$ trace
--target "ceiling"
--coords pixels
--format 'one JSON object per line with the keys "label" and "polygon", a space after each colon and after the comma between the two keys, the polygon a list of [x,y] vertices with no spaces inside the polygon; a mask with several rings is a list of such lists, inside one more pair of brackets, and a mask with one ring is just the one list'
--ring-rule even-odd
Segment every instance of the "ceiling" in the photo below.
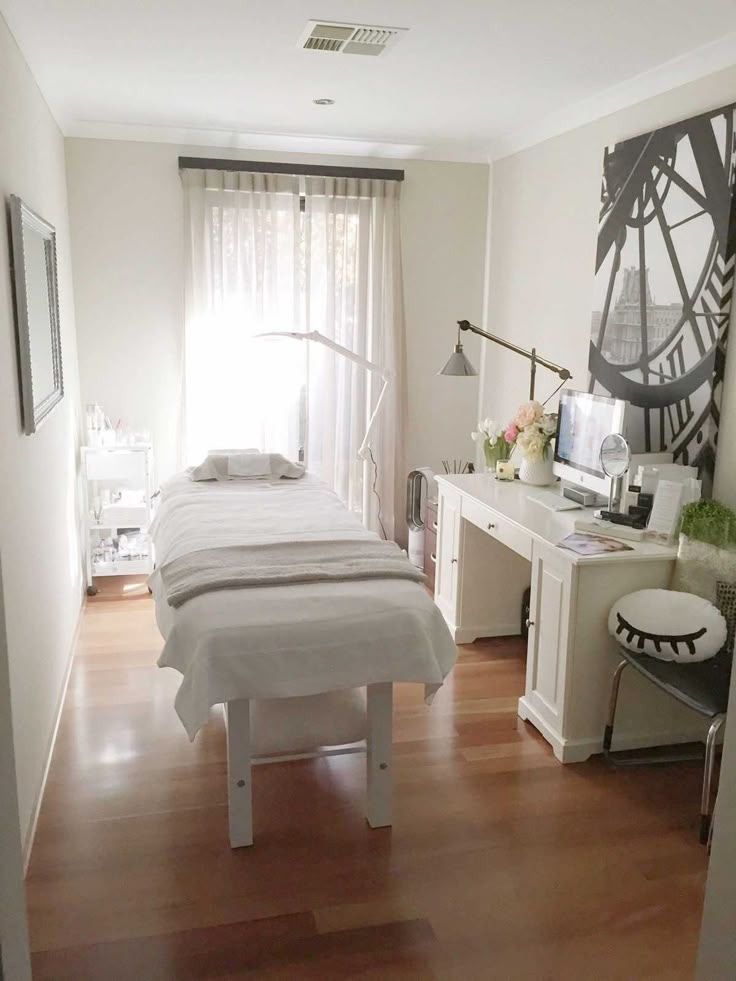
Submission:
{"label": "ceiling", "polygon": [[[136,139],[442,159],[488,159],[544,136],[736,62],[735,0],[465,0],[207,0],[0,0],[0,8],[65,135]],[[301,50],[297,43],[309,18],[409,28],[393,47],[377,58]],[[313,98],[334,98],[335,106],[315,106]]]}

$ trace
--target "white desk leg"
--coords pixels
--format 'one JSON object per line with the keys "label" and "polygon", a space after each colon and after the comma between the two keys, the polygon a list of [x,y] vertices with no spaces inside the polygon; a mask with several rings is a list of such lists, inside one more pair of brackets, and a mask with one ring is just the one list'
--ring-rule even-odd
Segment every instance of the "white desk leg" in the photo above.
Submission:
{"label": "white desk leg", "polygon": [[367,686],[367,806],[366,817],[369,825],[374,828],[390,826],[392,822],[392,683],[380,683]]}
{"label": "white desk leg", "polygon": [[231,848],[253,845],[251,775],[250,723],[250,702],[245,698],[226,703],[227,727],[228,789],[229,813],[229,835]]}

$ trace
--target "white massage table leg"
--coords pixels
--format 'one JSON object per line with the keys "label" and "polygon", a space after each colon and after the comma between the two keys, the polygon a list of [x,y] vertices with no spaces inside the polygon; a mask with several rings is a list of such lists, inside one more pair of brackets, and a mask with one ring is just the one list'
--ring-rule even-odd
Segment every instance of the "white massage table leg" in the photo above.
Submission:
{"label": "white massage table leg", "polygon": [[240,699],[226,703],[229,819],[229,835],[231,848],[253,845],[251,773],[250,722],[250,700]]}
{"label": "white massage table leg", "polygon": [[380,683],[367,686],[367,804],[366,817],[369,825],[373,828],[391,826],[392,820],[392,683]]}

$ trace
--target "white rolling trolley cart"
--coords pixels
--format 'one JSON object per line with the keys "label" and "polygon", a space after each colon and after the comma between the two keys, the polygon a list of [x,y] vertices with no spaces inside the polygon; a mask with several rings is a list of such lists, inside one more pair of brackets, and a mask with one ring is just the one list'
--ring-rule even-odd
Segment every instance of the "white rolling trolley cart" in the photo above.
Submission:
{"label": "white rolling trolley cart", "polygon": [[153,450],[150,444],[107,446],[84,446],[82,450],[86,495],[87,555],[87,594],[93,596],[98,591],[92,579],[102,576],[149,575],[154,569],[153,551],[148,532],[153,516]]}

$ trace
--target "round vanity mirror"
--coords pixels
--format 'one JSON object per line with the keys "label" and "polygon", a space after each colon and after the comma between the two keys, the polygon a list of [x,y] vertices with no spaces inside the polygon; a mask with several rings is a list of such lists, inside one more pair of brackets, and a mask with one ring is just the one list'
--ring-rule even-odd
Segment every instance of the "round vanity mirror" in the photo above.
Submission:
{"label": "round vanity mirror", "polygon": [[604,472],[610,479],[610,487],[608,507],[609,512],[613,512],[617,485],[620,478],[628,471],[630,463],[630,446],[621,434],[608,434],[601,443],[600,458],[601,466]]}
{"label": "round vanity mirror", "polygon": [[624,475],[630,467],[630,448],[625,438],[619,434],[611,434],[605,437],[601,445],[600,460],[603,471],[608,476],[615,479]]}

